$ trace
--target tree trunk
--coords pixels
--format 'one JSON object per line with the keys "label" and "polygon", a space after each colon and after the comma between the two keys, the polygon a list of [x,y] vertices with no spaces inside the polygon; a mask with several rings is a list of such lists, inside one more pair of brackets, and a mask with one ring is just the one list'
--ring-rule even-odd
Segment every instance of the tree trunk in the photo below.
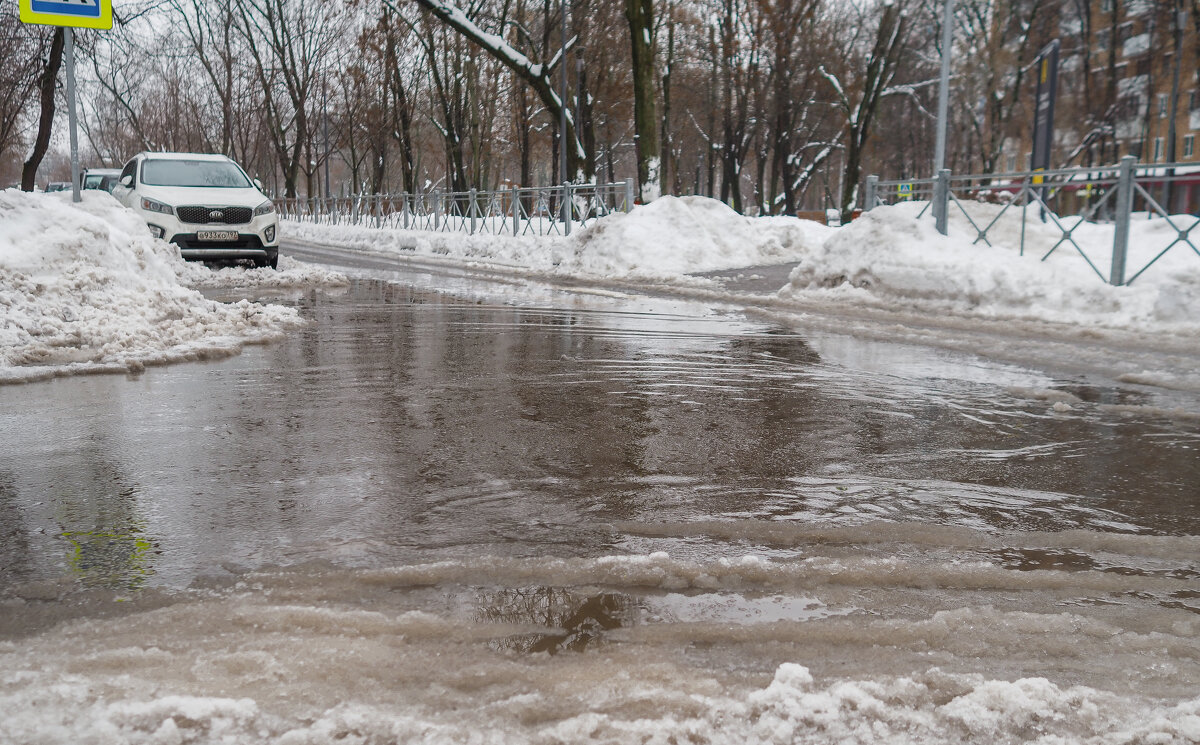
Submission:
{"label": "tree trunk", "polygon": [[39,167],[47,150],[52,130],[55,111],[55,101],[57,76],[62,62],[64,43],[64,29],[60,27],[55,30],[48,61],[40,82],[40,111],[39,124],[33,151],[23,167],[21,185],[22,190],[29,192],[33,191]]}
{"label": "tree trunk", "polygon": [[671,182],[673,146],[671,134],[671,80],[674,62],[675,32],[675,26],[672,17],[667,24],[668,36],[667,51],[662,80],[663,110],[661,128],[662,163],[661,176],[663,188],[672,193]]}
{"label": "tree trunk", "polygon": [[653,50],[651,40],[653,29],[653,0],[626,0],[626,14],[630,31],[633,72],[635,123],[635,137],[638,165],[637,170],[641,203],[647,203],[657,198],[661,193],[661,161],[657,130]]}

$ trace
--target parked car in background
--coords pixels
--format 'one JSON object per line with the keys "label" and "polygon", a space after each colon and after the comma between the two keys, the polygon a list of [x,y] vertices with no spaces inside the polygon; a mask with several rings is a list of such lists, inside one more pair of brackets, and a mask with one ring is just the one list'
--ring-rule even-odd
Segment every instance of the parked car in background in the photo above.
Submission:
{"label": "parked car in background", "polygon": [[224,155],[189,153],[162,153],[142,152],[132,158],[121,171],[112,193],[120,201],[140,214],[146,221],[153,235],[178,245],[184,259],[208,261],[248,260],[259,266],[278,266],[278,219],[273,204],[262,191],[261,184],[248,176],[238,164]]}
{"label": "parked car in background", "polygon": [[72,187],[71,181],[63,181],[59,182],[48,182],[45,191],[47,193],[61,191],[70,191]]}
{"label": "parked car in background", "polygon": [[81,171],[80,182],[81,188],[85,190],[92,189],[97,189],[107,191],[111,193],[117,182],[121,172],[120,169],[100,168],[92,168]]}

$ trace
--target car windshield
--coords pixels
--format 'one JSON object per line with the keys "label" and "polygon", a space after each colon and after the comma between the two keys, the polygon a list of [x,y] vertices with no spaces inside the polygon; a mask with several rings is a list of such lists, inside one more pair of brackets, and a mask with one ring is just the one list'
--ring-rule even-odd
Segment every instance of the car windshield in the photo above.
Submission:
{"label": "car windshield", "polygon": [[234,164],[226,161],[168,160],[146,160],[142,169],[142,182],[147,185],[193,187],[236,188],[249,188],[250,183],[242,171]]}

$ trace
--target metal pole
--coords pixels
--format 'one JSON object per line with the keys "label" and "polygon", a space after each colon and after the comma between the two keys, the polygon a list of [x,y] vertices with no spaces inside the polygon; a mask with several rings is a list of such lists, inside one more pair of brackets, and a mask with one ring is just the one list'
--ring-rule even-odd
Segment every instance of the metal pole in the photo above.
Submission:
{"label": "metal pole", "polygon": [[[1167,139],[1166,158],[1168,163],[1175,163],[1177,156],[1176,150],[1178,105],[1181,73],[1182,37],[1183,29],[1186,23],[1186,12],[1179,9],[1178,0],[1176,0],[1173,27],[1173,45],[1174,53]],[[1172,212],[1173,179],[1176,173],[1174,168],[1169,168],[1166,173],[1167,177],[1164,181],[1162,206],[1168,215]]]}
{"label": "metal pole", "polygon": [[473,235],[476,231],[476,210],[477,190],[473,186],[469,191],[468,197],[470,202],[468,207],[469,215],[470,234]]}
{"label": "metal pole", "polygon": [[868,175],[866,183],[866,188],[865,203],[863,208],[863,212],[872,210],[877,205],[878,197],[877,199],[878,183],[879,179],[877,175]]}
{"label": "metal pole", "polygon": [[559,63],[561,70],[561,100],[559,141],[560,157],[560,169],[561,177],[564,183],[571,179],[567,173],[566,136],[567,128],[568,86],[567,59],[567,36],[568,30],[566,0],[560,0],[561,20],[561,54]]}
{"label": "metal pole", "polygon": [[1114,286],[1122,286],[1125,280],[1125,268],[1132,208],[1134,199],[1134,168],[1136,161],[1135,156],[1124,156],[1121,161],[1117,188],[1114,241],[1109,283]]}
{"label": "metal pole", "polygon": [[512,190],[512,205],[513,227],[513,235],[517,237],[520,233],[520,217],[521,211],[519,189],[515,187]]}
{"label": "metal pole", "polygon": [[937,173],[932,206],[935,220],[935,225],[938,232],[944,236],[948,234],[948,209],[950,188],[949,184],[950,170],[941,168]]}
{"label": "metal pole", "polygon": [[68,26],[64,28],[64,53],[66,60],[66,88],[68,103],[69,135],[70,143],[70,159],[72,190],[72,201],[76,203],[81,201],[79,178],[79,165],[76,102],[76,92],[74,68],[74,35],[72,27]]}
{"label": "metal pole", "polygon": [[327,85],[323,84],[323,128],[324,150],[324,168],[325,196],[327,199],[331,196],[329,163],[330,157],[329,130],[329,120],[327,102]]}
{"label": "metal pole", "polygon": [[953,22],[954,0],[945,0],[943,22],[941,69],[938,104],[938,119],[934,166],[933,170],[936,175],[945,167],[946,140],[948,113],[948,87],[950,67],[951,51],[953,40]]}
{"label": "metal pole", "polygon": [[569,182],[565,182],[562,187],[563,191],[563,207],[564,235],[568,236],[571,234],[572,222],[572,189]]}

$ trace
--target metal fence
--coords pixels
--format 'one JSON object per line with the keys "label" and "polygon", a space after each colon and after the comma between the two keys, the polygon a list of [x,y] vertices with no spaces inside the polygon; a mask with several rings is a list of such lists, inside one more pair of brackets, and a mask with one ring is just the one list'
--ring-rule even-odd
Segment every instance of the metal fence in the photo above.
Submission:
{"label": "metal fence", "polygon": [[[1116,286],[1131,284],[1171,250],[1190,250],[1200,257],[1200,218],[1195,214],[1200,195],[1200,173],[1193,164],[1138,165],[1131,155],[1116,166],[960,176],[943,169],[934,179],[884,180],[868,176],[863,209],[905,201],[925,202],[917,218],[930,214],[939,232],[947,235],[950,216],[961,214],[975,235],[974,243],[991,244],[1005,215],[1020,213],[1019,253],[1025,254],[1030,210],[1047,227],[1054,240],[1041,259],[1046,260],[1058,250],[1077,251],[1101,280]],[[1128,267],[1130,226],[1136,213],[1145,213],[1146,218],[1162,218],[1175,237],[1150,258],[1143,257],[1134,267]],[[1075,234],[1085,225],[1113,225],[1111,258],[1106,263],[1091,255]],[[1175,207],[1174,214],[1163,206],[1164,202]],[[983,210],[980,205],[995,205]]]}
{"label": "metal fence", "polygon": [[286,219],[329,225],[358,225],[377,228],[394,228],[424,231],[523,236],[570,235],[573,229],[586,226],[596,219],[615,212],[629,212],[633,206],[633,181],[609,184],[564,185],[549,187],[517,188],[488,191],[404,193],[398,194],[363,194],[337,198],[275,199],[276,210]]}

